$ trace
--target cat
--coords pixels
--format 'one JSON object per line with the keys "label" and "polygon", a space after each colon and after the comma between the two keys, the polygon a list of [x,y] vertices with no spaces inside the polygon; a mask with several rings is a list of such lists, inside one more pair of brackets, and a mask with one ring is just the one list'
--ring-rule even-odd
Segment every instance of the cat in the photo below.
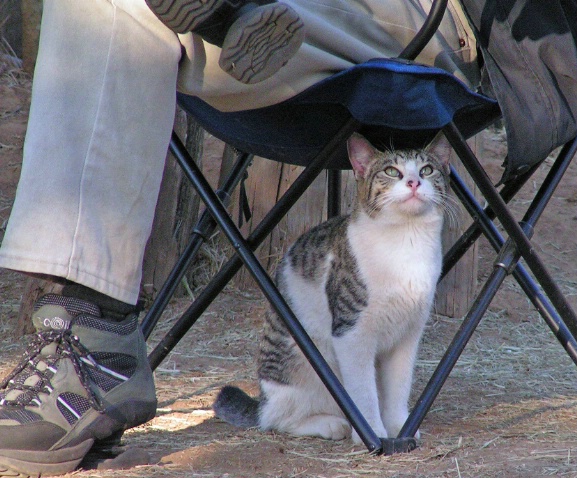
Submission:
{"label": "cat", "polygon": [[[440,133],[427,148],[420,150],[379,151],[356,132],[346,144],[357,184],[357,204],[350,215],[335,217],[313,228],[298,238],[285,255],[277,270],[276,280],[280,291],[373,430],[382,438],[397,436],[408,416],[408,403],[416,354],[423,331],[431,311],[442,262],[441,233],[445,213],[449,208],[447,198],[450,145]],[[266,317],[259,359],[260,398],[254,399],[236,387],[226,386],[220,392],[213,406],[216,416],[234,425],[246,428],[252,427],[337,440],[351,437],[356,444],[360,439],[295,343],[280,318],[272,311]]]}

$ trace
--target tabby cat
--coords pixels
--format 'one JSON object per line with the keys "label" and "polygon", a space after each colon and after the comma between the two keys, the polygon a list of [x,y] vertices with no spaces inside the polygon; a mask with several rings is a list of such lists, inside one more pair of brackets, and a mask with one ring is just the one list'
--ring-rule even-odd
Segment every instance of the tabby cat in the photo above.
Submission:
{"label": "tabby cat", "polygon": [[[362,135],[354,134],[348,141],[349,156],[357,183],[357,204],[352,214],[330,219],[301,236],[288,251],[279,266],[276,279],[281,292],[374,431],[383,438],[397,436],[408,415],[408,402],[418,345],[431,310],[442,261],[441,234],[443,219],[448,206],[447,196],[449,144],[441,134],[424,150],[377,151]],[[255,400],[236,387],[227,386],[222,389],[214,405],[215,415],[239,427],[252,427],[337,440],[351,436],[351,427],[326,389],[298,348],[279,317],[271,311],[266,318],[264,335],[260,350],[259,377],[261,396]],[[361,440],[353,430],[352,437],[356,444]]]}

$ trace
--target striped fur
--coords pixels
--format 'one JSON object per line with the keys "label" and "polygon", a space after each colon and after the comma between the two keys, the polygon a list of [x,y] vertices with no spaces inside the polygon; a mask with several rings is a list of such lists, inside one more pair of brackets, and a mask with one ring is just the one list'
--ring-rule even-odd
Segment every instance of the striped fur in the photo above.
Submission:
{"label": "striped fur", "polygon": [[[277,282],[279,289],[329,364],[375,431],[383,437],[396,435],[406,420],[413,367],[419,341],[432,306],[435,289],[441,266],[441,230],[446,204],[448,144],[441,138],[425,151],[379,152],[357,134],[349,142],[349,155],[357,178],[358,202],[352,214],[332,219],[312,229],[299,238],[286,254],[277,271]],[[259,362],[259,378],[261,393],[259,401],[238,393],[237,402],[219,397],[217,413],[232,423],[247,426],[246,415],[239,410],[259,410],[250,423],[263,429],[273,429],[299,435],[313,435],[331,439],[341,439],[351,434],[350,426],[294,342],[281,319],[271,311],[266,317]],[[358,442],[359,436],[353,430],[353,439]],[[237,409],[237,419],[231,411]]]}

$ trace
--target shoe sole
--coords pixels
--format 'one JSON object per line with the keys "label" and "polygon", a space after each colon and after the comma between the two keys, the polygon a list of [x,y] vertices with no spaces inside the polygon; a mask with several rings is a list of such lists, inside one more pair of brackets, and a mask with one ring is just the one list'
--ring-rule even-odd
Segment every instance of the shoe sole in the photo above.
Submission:
{"label": "shoe sole", "polygon": [[304,40],[305,32],[303,22],[295,11],[290,7],[281,3],[273,3],[258,7],[244,14],[230,27],[223,44],[219,62],[219,66],[226,72],[239,81],[246,84],[252,84],[260,82],[269,78],[281,69],[296,53]]}
{"label": "shoe sole", "polygon": [[43,475],[49,476],[63,474],[73,471],[77,467],[88,452],[94,443],[94,439],[89,439],[75,446],[53,451],[40,451],[18,450],[17,453],[20,458],[14,458],[15,450],[0,450],[0,476],[13,478],[36,477]]}
{"label": "shoe sole", "polygon": [[[241,15],[230,27],[223,42],[219,65],[223,70],[239,81],[246,84],[254,84],[271,77],[287,63],[299,49],[305,37],[305,29],[302,21],[294,9],[284,4],[275,2],[250,9]],[[166,26],[176,33],[184,33],[193,31],[210,17],[216,11],[228,0],[147,0],[148,6]]]}
{"label": "shoe sole", "polygon": [[[131,402],[107,411],[121,420],[116,420],[109,415],[104,414],[98,419],[90,423],[84,430],[92,429],[91,435],[98,438],[89,438],[73,446],[64,446],[56,450],[40,451],[0,449],[0,477],[15,478],[27,478],[58,475],[69,473],[75,470],[93,446],[106,448],[118,443],[124,430],[143,424],[154,418],[156,410],[156,402],[152,404],[147,402]],[[109,435],[100,438],[101,432],[98,430],[112,430]]]}

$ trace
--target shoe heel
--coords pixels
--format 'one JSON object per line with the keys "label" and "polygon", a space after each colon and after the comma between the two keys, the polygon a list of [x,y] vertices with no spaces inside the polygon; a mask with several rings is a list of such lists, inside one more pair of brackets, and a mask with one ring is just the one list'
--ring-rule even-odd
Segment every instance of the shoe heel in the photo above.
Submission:
{"label": "shoe heel", "polygon": [[286,64],[297,52],[305,38],[305,29],[302,21],[296,12],[286,4],[278,3],[273,3],[258,7],[243,15],[231,26],[224,40],[218,65],[226,72],[239,81],[246,84],[252,84],[260,82],[272,76]]}
{"label": "shoe heel", "polygon": [[120,430],[115,432],[111,435],[105,438],[101,439],[95,441],[90,451],[92,454],[93,452],[100,453],[110,453],[116,448],[120,446],[124,430]]}
{"label": "shoe heel", "polygon": [[221,7],[223,0],[146,0],[149,7],[166,26],[176,33],[186,33],[194,30],[200,25],[211,17],[213,11]]}

